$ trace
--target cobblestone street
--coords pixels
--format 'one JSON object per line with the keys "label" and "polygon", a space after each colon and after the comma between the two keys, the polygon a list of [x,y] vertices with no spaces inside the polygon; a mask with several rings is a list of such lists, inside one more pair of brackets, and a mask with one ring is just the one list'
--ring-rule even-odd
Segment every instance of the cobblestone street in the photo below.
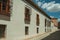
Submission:
{"label": "cobblestone street", "polygon": [[43,39],[41,40],[60,40],[60,30],[57,31],[51,34]]}

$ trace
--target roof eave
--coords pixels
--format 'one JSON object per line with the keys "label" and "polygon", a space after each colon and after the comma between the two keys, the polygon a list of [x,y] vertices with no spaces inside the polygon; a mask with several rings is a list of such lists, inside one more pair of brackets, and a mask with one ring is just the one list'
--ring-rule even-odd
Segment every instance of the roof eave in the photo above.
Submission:
{"label": "roof eave", "polygon": [[39,6],[38,8],[38,4],[37,6],[32,0],[24,0],[22,1],[27,2],[36,9],[40,12],[42,13],[40,14],[42,14],[49,18],[50,19],[52,18],[46,14]]}

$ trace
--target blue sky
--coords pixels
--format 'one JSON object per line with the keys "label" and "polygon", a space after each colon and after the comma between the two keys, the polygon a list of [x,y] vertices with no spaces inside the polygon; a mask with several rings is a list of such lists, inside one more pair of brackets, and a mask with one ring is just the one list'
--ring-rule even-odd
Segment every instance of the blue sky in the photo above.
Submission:
{"label": "blue sky", "polygon": [[35,3],[45,11],[50,17],[57,18],[60,20],[60,1],[58,0],[33,0],[34,4]]}

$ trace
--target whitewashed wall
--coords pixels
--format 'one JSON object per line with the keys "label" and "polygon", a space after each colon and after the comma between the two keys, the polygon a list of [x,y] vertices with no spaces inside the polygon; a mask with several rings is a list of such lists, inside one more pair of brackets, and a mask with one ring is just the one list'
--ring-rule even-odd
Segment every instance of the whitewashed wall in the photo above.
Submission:
{"label": "whitewashed wall", "polygon": [[51,30],[54,31],[58,30],[58,28],[53,25],[55,24],[51,22]]}
{"label": "whitewashed wall", "polygon": [[[2,24],[6,24],[7,25],[6,34],[6,40],[20,40],[26,37],[30,37],[36,35],[37,35],[36,30],[37,27],[39,27],[39,34],[41,34],[45,33],[45,18],[49,19],[43,15],[35,9],[33,9],[33,8],[22,1],[20,0],[13,0],[13,9],[12,7],[13,11],[12,9],[11,21],[4,21],[0,20],[1,25]],[[24,14],[25,10],[23,9],[25,9],[25,5],[26,5],[31,8],[32,12],[31,10],[31,23],[28,25],[24,23]],[[36,14],[39,14],[40,18],[40,26],[36,26]],[[29,28],[29,35],[26,36],[25,33],[25,26],[28,26]]]}

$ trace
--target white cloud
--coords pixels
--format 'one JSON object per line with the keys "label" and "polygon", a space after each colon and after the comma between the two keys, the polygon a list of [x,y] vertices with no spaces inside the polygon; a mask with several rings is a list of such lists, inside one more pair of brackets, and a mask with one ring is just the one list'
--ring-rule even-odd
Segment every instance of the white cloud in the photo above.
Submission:
{"label": "white cloud", "polygon": [[41,6],[43,4],[40,2],[38,2],[38,6]]}
{"label": "white cloud", "polygon": [[42,5],[42,8],[47,8],[47,3],[46,3]]}
{"label": "white cloud", "polygon": [[49,3],[44,3],[42,6],[42,8],[46,8],[51,6],[56,2],[54,1]]}
{"label": "white cloud", "polygon": [[55,3],[55,1],[51,1],[53,2],[45,3],[42,5],[42,8],[47,10],[51,12],[56,12],[60,11],[60,4],[59,3]]}
{"label": "white cloud", "polygon": [[60,21],[60,19],[57,20]]}
{"label": "white cloud", "polygon": [[54,16],[49,16],[52,18],[54,18]]}
{"label": "white cloud", "polygon": [[60,4],[54,4],[46,8],[47,10],[52,12],[56,12],[60,11]]}
{"label": "white cloud", "polygon": [[38,1],[40,0],[35,0]]}

